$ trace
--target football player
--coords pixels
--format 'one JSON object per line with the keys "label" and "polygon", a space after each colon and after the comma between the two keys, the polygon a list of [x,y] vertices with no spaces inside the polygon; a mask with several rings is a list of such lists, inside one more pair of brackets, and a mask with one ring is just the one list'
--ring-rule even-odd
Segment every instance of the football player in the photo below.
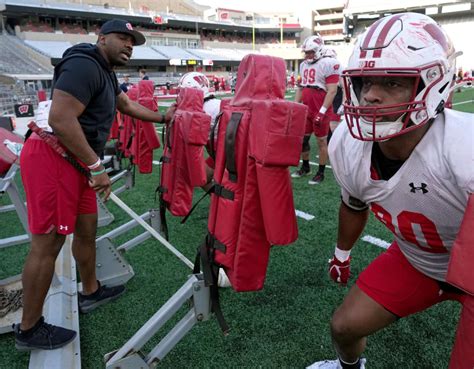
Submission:
{"label": "football player", "polygon": [[310,173],[309,161],[310,153],[310,146],[309,142],[311,133],[314,132],[316,137],[319,150],[319,167],[316,174],[308,183],[311,184],[320,184],[324,179],[324,174],[325,166],[328,160],[327,147],[327,137],[329,130],[329,125],[330,119],[333,114],[332,107],[333,100],[336,94],[340,71],[340,65],[336,57],[325,49],[323,39],[318,35],[307,37],[302,46],[302,50],[305,56],[305,60],[300,64],[300,72],[301,80],[296,91],[295,101],[304,104],[308,106],[308,113],[305,133],[302,150],[302,164],[299,170],[291,174],[293,178],[298,178],[304,176]]}
{"label": "football player", "polygon": [[[204,101],[203,108],[204,112],[211,116],[211,132],[218,127],[214,127],[216,123],[216,118],[220,111],[221,100],[216,98],[209,90],[210,82],[208,78],[204,74],[197,72],[189,72],[182,76],[177,87],[184,88],[196,88],[201,90],[204,95]],[[207,162],[206,171],[208,180],[206,185],[202,187],[206,191],[209,189],[213,174],[213,162],[212,158],[208,158]]]}
{"label": "football player", "polygon": [[[217,121],[217,117],[220,111],[221,105],[221,100],[216,98],[209,90],[210,82],[208,78],[203,74],[199,72],[189,72],[182,76],[178,85],[179,88],[195,88],[199,89],[203,92],[204,100],[203,109],[205,113],[211,116],[211,130],[210,139],[213,139],[212,131],[218,128],[216,125]],[[206,161],[206,169],[207,181],[206,185],[202,186],[202,189],[207,192],[211,188],[214,169],[214,161],[210,155]],[[223,269],[219,269],[219,274],[218,283],[219,287],[230,287],[231,285],[229,280]],[[217,138],[217,130],[215,136]]]}
{"label": "football player", "polygon": [[[364,368],[366,359],[361,358],[368,336],[404,317],[446,300],[457,300],[463,306],[449,365],[449,369],[472,369],[474,365],[474,292],[472,272],[472,257],[460,261],[455,256],[467,251],[472,254],[473,238],[471,229],[474,222],[474,171],[473,158],[474,134],[473,115],[443,108],[450,91],[449,87],[456,70],[455,63],[456,53],[449,38],[436,22],[423,14],[403,13],[382,18],[369,27],[357,41],[347,69],[342,74],[346,97],[344,108],[347,125],[341,125],[334,133],[328,150],[335,176],[342,190],[337,243],[334,256],[329,264],[329,276],[337,283],[346,284],[350,275],[351,249],[365,227],[369,210],[394,234],[394,240],[389,249],[374,260],[362,273],[332,318],[331,333],[338,359],[314,363],[310,368]],[[382,364],[373,363],[374,369]]]}

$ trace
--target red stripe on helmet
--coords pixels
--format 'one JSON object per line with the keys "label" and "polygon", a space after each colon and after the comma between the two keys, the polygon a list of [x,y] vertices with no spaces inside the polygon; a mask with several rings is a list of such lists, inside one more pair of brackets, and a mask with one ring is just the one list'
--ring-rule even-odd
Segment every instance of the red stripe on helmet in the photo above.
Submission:
{"label": "red stripe on helmet", "polygon": [[392,16],[392,18],[385,24],[376,41],[375,47],[376,49],[373,54],[374,59],[375,58],[380,58],[382,54],[382,48],[384,45],[387,36],[394,23],[404,15],[402,14],[397,14],[399,15]]}
{"label": "red stripe on helmet", "polygon": [[423,26],[423,27],[430,35],[434,40],[438,42],[445,52],[447,56],[451,54],[453,51],[453,46],[448,36],[444,33],[440,27],[435,24],[430,23]]}
{"label": "red stripe on helmet", "polygon": [[369,30],[365,38],[361,47],[360,58],[365,58],[367,53],[367,50],[366,50],[369,44],[370,40],[375,32],[379,24],[382,22],[383,18],[381,18],[372,25]]}

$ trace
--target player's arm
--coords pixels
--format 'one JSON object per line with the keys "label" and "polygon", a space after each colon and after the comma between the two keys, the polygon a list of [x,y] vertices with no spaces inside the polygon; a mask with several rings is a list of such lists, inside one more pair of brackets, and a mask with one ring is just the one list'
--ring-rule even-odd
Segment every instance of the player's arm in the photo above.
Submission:
{"label": "player's arm", "polygon": [[300,103],[301,103],[302,99],[302,88],[303,87],[299,86],[296,88],[295,97],[295,102]]}
{"label": "player's arm", "polygon": [[329,107],[332,106],[332,103],[337,92],[337,82],[335,83],[326,83],[326,93],[322,106],[321,106],[319,111],[315,117],[314,120],[315,123],[318,124],[323,121],[324,118]]}
{"label": "player's arm", "polygon": [[155,112],[143,106],[136,102],[129,99],[125,93],[121,92],[118,96],[117,103],[117,109],[122,113],[141,120],[151,122],[165,123],[171,120],[175,110],[175,106],[173,105],[169,108],[166,114],[162,114],[159,112]]}
{"label": "player's arm", "polygon": [[350,196],[343,190],[342,200],[340,205],[337,243],[333,258],[329,260],[329,273],[331,278],[336,282],[344,285],[348,282],[350,275],[350,263],[351,259],[350,254],[352,248],[364,229],[368,219],[369,210],[366,204]]}
{"label": "player's arm", "polygon": [[337,93],[337,89],[338,83],[329,83],[331,84],[326,84],[327,92],[326,90],[326,95],[324,99],[322,107],[323,106],[326,110],[331,106],[332,106],[333,101]]}
{"label": "player's arm", "polygon": [[[109,178],[97,155],[88,143],[85,136],[78,119],[85,109],[85,105],[73,96],[66,92],[59,89],[54,89],[53,97],[48,122],[59,140],[71,153],[88,166],[95,168],[91,170],[92,178],[90,185],[96,192],[104,194],[104,199],[107,200],[111,190],[111,183]],[[98,176],[93,174],[98,172]]]}
{"label": "player's arm", "polygon": [[98,159],[97,155],[90,146],[87,141],[78,119],[85,109],[85,105],[73,96],[66,92],[55,88],[54,91],[48,122],[61,143],[75,156],[87,165],[93,165]]}
{"label": "player's arm", "polygon": [[355,210],[347,205],[343,202],[341,202],[339,213],[339,219],[337,243],[338,249],[345,251],[350,251],[359,238],[367,223],[369,211],[367,207],[365,210]]}

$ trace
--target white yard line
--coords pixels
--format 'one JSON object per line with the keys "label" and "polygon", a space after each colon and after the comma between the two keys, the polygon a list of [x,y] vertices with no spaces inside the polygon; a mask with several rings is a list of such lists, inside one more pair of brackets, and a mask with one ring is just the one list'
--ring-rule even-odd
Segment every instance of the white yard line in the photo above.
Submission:
{"label": "white yard line", "polygon": [[158,166],[162,165],[162,163],[158,161],[154,160],[152,163],[154,164],[152,165],[158,165]]}
{"label": "white yard line", "polygon": [[391,244],[379,238],[370,235],[366,235],[362,237],[361,240],[372,244],[382,248],[387,249],[390,245]]}
{"label": "white yard line", "polygon": [[299,217],[309,221],[309,220],[313,220],[315,217],[315,216],[304,212],[299,210],[295,210],[295,215]]}
{"label": "white yard line", "polygon": [[451,104],[454,106],[459,105],[472,103],[471,104],[474,102],[471,100],[469,101],[465,101]]}
{"label": "white yard line", "polygon": [[[313,166],[319,166],[319,163],[314,162],[310,161],[309,164]],[[333,168],[329,165],[326,165],[326,168],[332,169]],[[300,163],[302,163],[302,160],[300,160]]]}

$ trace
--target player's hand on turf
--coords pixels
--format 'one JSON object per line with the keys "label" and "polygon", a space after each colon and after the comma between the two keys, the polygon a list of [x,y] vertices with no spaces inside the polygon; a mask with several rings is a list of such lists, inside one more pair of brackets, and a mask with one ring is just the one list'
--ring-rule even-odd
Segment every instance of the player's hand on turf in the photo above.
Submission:
{"label": "player's hand on turf", "polygon": [[332,280],[337,283],[342,285],[346,285],[349,279],[350,275],[350,264],[351,258],[343,262],[339,261],[335,256],[329,260],[329,274]]}

